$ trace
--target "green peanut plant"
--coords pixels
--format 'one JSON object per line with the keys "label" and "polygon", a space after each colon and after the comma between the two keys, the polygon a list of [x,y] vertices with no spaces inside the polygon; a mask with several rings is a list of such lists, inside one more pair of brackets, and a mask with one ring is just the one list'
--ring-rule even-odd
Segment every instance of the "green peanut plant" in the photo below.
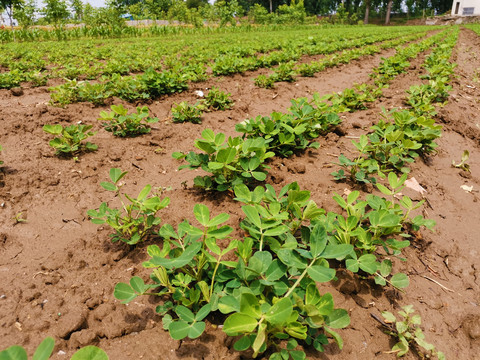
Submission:
{"label": "green peanut plant", "polygon": [[231,98],[231,94],[223,91],[216,87],[212,87],[204,99],[203,103],[208,109],[217,110],[225,110],[230,109],[234,106],[234,102]]}
{"label": "green peanut plant", "polygon": [[441,136],[441,126],[435,124],[433,119],[415,115],[413,112],[407,110],[391,112],[391,119],[381,120],[370,128],[375,131],[368,135],[361,135],[358,142],[352,140],[353,144],[359,152],[359,156],[351,161],[342,154],[339,158],[339,165],[343,168],[331,174],[337,180],[344,180],[348,176],[352,182],[361,183],[376,183],[376,179],[372,174],[376,174],[384,179],[388,172],[395,171],[406,173],[410,171],[408,165],[413,162],[421,154],[428,154],[433,152],[437,146],[435,140]]}
{"label": "green peanut plant", "polygon": [[98,146],[89,142],[83,143],[84,140],[91,136],[95,135],[95,132],[89,130],[94,126],[90,125],[71,125],[64,127],[59,124],[55,125],[44,125],[43,130],[48,133],[57,136],[49,142],[49,145],[55,149],[58,156],[76,156],[84,151],[94,151],[98,149]]}
{"label": "green peanut plant", "polygon": [[[71,360],[107,360],[109,359],[106,353],[101,349],[95,346],[86,346],[77,351],[71,358]],[[32,360],[48,360],[53,352],[55,342],[53,338],[47,336],[40,344],[37,348],[33,356]],[[28,360],[28,356],[26,350],[22,346],[14,345],[0,352],[0,360]]]}
{"label": "green peanut plant", "polygon": [[202,104],[198,103],[192,105],[185,101],[183,101],[178,104],[174,104],[171,109],[172,115],[172,122],[177,123],[190,122],[195,124],[199,124],[203,121],[201,119],[203,112],[204,107]]}
{"label": "green peanut plant", "polygon": [[242,133],[244,138],[258,137],[262,137],[267,141],[269,150],[273,151],[277,155],[284,157],[290,157],[295,151],[299,151],[309,148],[318,148],[319,142],[312,141],[330,130],[341,122],[337,114],[327,111],[308,102],[307,98],[300,98],[295,100],[291,100],[292,104],[287,114],[274,112],[269,116],[257,116],[256,118],[246,120],[236,125],[235,130]]}
{"label": "green peanut plant", "polygon": [[[354,249],[351,245],[327,244],[327,235],[322,225],[303,229],[300,239],[286,243],[274,250],[269,246],[260,251],[257,240],[247,236],[243,241],[228,238],[233,228],[222,224],[230,217],[226,214],[220,214],[212,218],[206,205],[195,204],[194,215],[201,227],[193,226],[187,221],[180,223],[177,232],[167,223],[158,232],[164,238],[163,249],[156,245],[150,245],[147,250],[151,259],[143,263],[143,267],[151,269],[153,284],[147,284],[139,277],[132,278],[129,283],[118,283],[114,292],[116,298],[126,303],[141,295],[155,295],[169,298],[155,310],[163,316],[163,325],[174,339],[195,338],[201,335],[205,328],[204,319],[211,313],[218,312],[228,315],[222,329],[229,336],[241,336],[233,347],[240,352],[252,348],[254,358],[268,349],[274,350],[274,359],[288,354],[294,358],[305,358],[305,352],[295,349],[298,340],[321,351],[331,336],[341,349],[343,342],[335,330],[349,325],[350,319],[346,310],[335,309],[332,294],[319,294],[316,282],[327,282],[335,278],[335,270],[330,268],[327,259],[343,258]],[[282,224],[268,227],[267,234],[279,234],[286,230]],[[250,219],[252,215],[250,204],[242,209]],[[229,240],[227,248],[221,247],[218,241]],[[287,349],[282,350],[280,346],[283,341],[288,341]],[[247,196],[248,188],[236,192]],[[226,255],[234,251],[236,256]]]}
{"label": "green peanut plant", "polygon": [[203,153],[196,153],[192,151],[188,153],[175,152],[171,155],[176,159],[188,161],[189,165],[181,165],[178,169],[195,169],[200,168],[213,175],[207,176],[197,176],[194,180],[194,186],[210,190],[225,191],[232,188],[236,185],[244,183],[248,184],[257,181],[264,181],[266,178],[266,171],[269,167],[264,163],[267,159],[274,156],[274,152],[268,151],[267,141],[261,137],[243,139],[240,137],[230,137],[226,140],[225,134],[221,133],[216,134],[210,129],[205,129],[202,133],[202,139],[195,139],[195,147],[203,151]]}
{"label": "green peanut plant", "polygon": [[111,182],[103,182],[100,184],[105,190],[113,192],[120,200],[122,207],[121,209],[111,208],[105,202],[101,204],[98,210],[88,210],[87,214],[95,224],[106,224],[115,230],[115,234],[111,234],[113,242],[122,241],[130,245],[134,245],[141,241],[152,232],[153,227],[160,224],[161,219],[156,216],[157,212],[167,207],[170,201],[168,197],[161,199],[157,196],[149,196],[152,188],[151,185],[146,185],[140,192],[136,198],[120,192],[123,185],[120,181],[127,173],[117,168],[112,168],[109,173]]}
{"label": "green peanut plant", "polygon": [[268,350],[271,359],[306,359],[302,346],[311,346],[321,352],[331,339],[342,349],[343,341],[336,331],[349,325],[350,319],[346,310],[336,308],[331,294],[319,292],[317,284],[336,279],[336,270],[329,265],[332,260],[343,262],[347,270],[374,279],[377,284],[384,286],[390,285],[400,289],[408,286],[408,277],[403,273],[392,274],[392,258],[399,257],[401,250],[409,245],[408,236],[403,230],[409,226],[416,231],[422,226],[431,228],[435,223],[420,216],[411,217],[410,212],[420,207],[406,197],[398,199],[406,178],[389,173],[389,186],[378,186],[387,198],[371,195],[365,200],[359,200],[359,191],[352,192],[344,199],[336,194],[333,199],[346,211],[346,216],[326,211],[311,200],[309,191],[301,190],[297,183],[288,184],[277,193],[272,185],[258,186],[252,190],[244,183],[234,186],[235,200],[245,204],[241,207],[244,217],[239,224],[245,235],[241,240],[231,238],[233,228],[225,224],[230,216],[224,212],[213,217],[206,205],[196,204],[193,209],[196,224],[185,220],[175,227],[165,223],[157,233],[163,240],[162,246],[152,244],[146,249],[150,258],[141,265],[152,272],[149,283],[137,276],[115,286],[114,296],[126,304],[141,295],[159,296],[165,301],[155,309],[162,317],[163,326],[173,339],[198,338],[204,331],[209,317],[225,318],[222,328],[227,335],[238,337],[233,347],[238,351],[250,350],[256,358]]}
{"label": "green peanut plant", "polygon": [[[409,246],[410,230],[417,231],[423,227],[432,230],[435,225],[435,221],[423,218],[420,214],[412,218],[411,212],[419,208],[424,204],[424,200],[415,204],[408,196],[404,196],[397,200],[407,178],[407,174],[403,174],[399,179],[394,172],[388,174],[389,188],[381,184],[376,184],[379,190],[391,200],[374,195],[367,195],[366,200],[359,200],[359,191],[353,191],[348,195],[346,200],[337,194],[333,198],[347,213],[347,217],[334,213],[328,213],[325,220],[332,237],[332,241],[354,245],[355,253],[350,254],[345,262],[347,269],[355,273],[361,270],[366,273],[374,276],[375,283],[384,286],[388,283],[398,288],[403,288],[409,285],[408,277],[402,273],[391,275],[392,267],[391,257],[399,257],[402,249]],[[393,236],[401,236],[403,240],[396,240]],[[384,250],[384,254],[380,254],[380,249]]]}
{"label": "green peanut plant", "polygon": [[115,136],[124,137],[132,137],[149,133],[151,130],[148,124],[159,122],[158,118],[153,118],[149,117],[149,109],[145,106],[136,108],[136,113],[128,114],[128,110],[121,105],[112,105],[111,108],[112,112],[102,111],[98,120],[104,121],[102,124],[108,132],[112,132]]}

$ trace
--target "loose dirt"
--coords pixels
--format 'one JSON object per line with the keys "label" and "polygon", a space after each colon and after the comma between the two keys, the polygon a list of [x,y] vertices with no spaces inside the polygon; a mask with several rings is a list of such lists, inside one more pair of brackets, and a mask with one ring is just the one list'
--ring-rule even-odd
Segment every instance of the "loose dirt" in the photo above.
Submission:
{"label": "loose dirt", "polygon": [[[190,91],[146,104],[161,121],[154,125],[150,135],[120,140],[104,130],[96,119],[108,106],[96,108],[89,104],[73,104],[64,109],[51,107],[47,88],[25,88],[22,95],[14,96],[11,91],[0,90],[0,143],[4,148],[0,157],[5,162],[0,175],[0,350],[14,344],[24,345],[30,355],[45,336],[57,339],[53,359],[66,359],[80,347],[93,343],[105,350],[112,360],[137,359],[241,359],[243,355],[233,351],[232,340],[214,325],[208,323],[206,333],[196,340],[174,341],[162,328],[160,318],[154,311],[159,299],[144,296],[124,306],[113,297],[113,288],[117,282],[126,282],[134,275],[149,278],[141,263],[147,259],[146,246],[160,240],[152,239],[133,248],[109,242],[110,229],[92,224],[86,216],[87,210],[97,208],[103,200],[115,204],[112,194],[102,189],[99,184],[107,180],[109,168],[117,167],[129,172],[125,179],[127,193],[136,194],[144,185],[172,188],[163,194],[171,198],[171,205],[160,214],[164,223],[177,224],[185,218],[194,221],[192,210],[195,203],[207,204],[213,214],[230,213],[230,226],[237,227],[242,214],[239,204],[226,195],[206,194],[191,188],[197,172],[177,169],[179,163],[170,157],[172,152],[194,150],[193,142],[205,128],[235,136],[234,125],[246,118],[286,110],[292,98],[310,96],[314,92],[326,94],[368,81],[368,75],[389,51],[322,72],[314,78],[301,78],[294,84],[281,83],[273,90],[255,88],[252,78],[258,74],[235,75],[192,85]],[[472,32],[462,28],[453,60],[458,64],[449,102],[439,110],[438,120],[444,127],[437,154],[414,163],[411,174],[427,190],[424,216],[437,222],[434,232],[422,231],[404,253],[407,262],[396,262],[394,269],[408,273],[411,283],[404,293],[375,286],[372,281],[360,279],[340,270],[337,281],[320,285],[321,292],[332,292],[336,306],[348,309],[352,324],[339,332],[346,344],[342,350],[331,344],[323,354],[307,349],[307,357],[313,359],[393,359],[396,355],[388,353],[393,343],[371,316],[386,310],[396,312],[400,306],[412,304],[422,317],[426,339],[446,354],[447,358],[476,359],[480,350],[480,265],[479,259],[480,209],[478,201],[480,185],[480,82],[480,39]],[[331,196],[354,188],[351,184],[335,182],[330,174],[340,153],[355,154],[350,138],[367,133],[370,125],[379,121],[382,108],[403,107],[405,92],[411,85],[420,83],[420,59],[411,62],[409,71],[395,79],[383,97],[366,110],[342,115],[343,123],[338,131],[318,140],[321,147],[286,159],[274,158],[267,182],[278,188],[295,180],[302,188],[311,191],[313,200],[327,210],[340,211]],[[81,122],[93,125],[98,132],[91,140],[100,147],[97,152],[82,155],[79,162],[57,158],[47,142],[52,138],[41,129],[44,124],[72,124]],[[194,90],[204,90],[213,86],[231,92],[236,104],[232,111],[205,113],[202,125],[171,123],[168,117],[172,103],[196,100]],[[470,150],[470,173],[451,167],[452,160],[459,161],[464,150]],[[121,103],[131,109],[133,105],[114,98],[111,103]],[[422,197],[411,191],[406,194],[418,200]],[[461,185],[473,186],[471,193],[462,189]],[[406,359],[416,359],[417,355],[409,354]],[[373,190],[359,189],[365,194]]]}

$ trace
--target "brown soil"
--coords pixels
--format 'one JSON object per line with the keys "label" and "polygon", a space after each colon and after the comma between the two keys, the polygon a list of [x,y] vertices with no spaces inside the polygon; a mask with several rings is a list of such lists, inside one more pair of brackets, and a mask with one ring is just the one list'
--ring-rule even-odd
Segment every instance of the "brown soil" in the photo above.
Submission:
{"label": "brown soil", "polygon": [[[230,224],[236,226],[241,215],[240,205],[227,196],[204,194],[191,188],[195,172],[185,170],[177,173],[178,162],[171,158],[171,152],[193,150],[193,142],[205,128],[235,136],[234,125],[246,118],[286,110],[292,98],[309,96],[314,92],[325,94],[368,81],[368,75],[383,54],[324,71],[313,78],[301,78],[294,84],[280,83],[274,91],[254,87],[251,74],[220,78],[193,85],[190,91],[147,104],[153,114],[161,119],[148,136],[120,140],[104,130],[96,119],[103,108],[95,108],[89,104],[73,104],[64,109],[48,106],[49,94],[46,88],[25,89],[22,96],[13,96],[10,91],[0,89],[0,143],[4,148],[0,157],[5,163],[0,176],[0,350],[16,343],[25,346],[30,354],[45,336],[57,339],[53,359],[66,359],[79,347],[94,343],[104,349],[112,359],[241,359],[232,348],[232,341],[220,330],[209,324],[205,334],[196,340],[174,341],[164,331],[154,310],[159,299],[142,297],[125,306],[112,296],[115,283],[128,281],[133,274],[147,279],[148,273],[140,264],[147,259],[146,247],[151,241],[133,248],[109,242],[110,229],[91,224],[85,213],[105,201],[114,202],[112,195],[101,188],[98,183],[107,180],[109,168],[118,167],[128,171],[125,188],[128,193],[136,193],[145,185],[173,187],[166,195],[171,198],[171,206],[161,214],[164,223],[176,224],[185,218],[193,220],[192,210],[195,203],[207,204],[214,215],[223,212],[231,213]],[[436,220],[435,232],[423,231],[405,253],[406,263],[396,263],[396,268],[409,274],[411,282],[405,293],[376,287],[370,282],[339,271],[339,281],[321,285],[321,292],[332,292],[336,306],[349,309],[352,325],[339,331],[345,343],[343,351],[332,345],[322,354],[309,351],[307,356],[312,359],[393,359],[396,355],[387,353],[393,343],[369,314],[396,310],[403,305],[412,304],[422,317],[426,340],[445,352],[447,358],[476,359],[480,350],[480,265],[479,259],[480,210],[478,201],[480,185],[480,104],[479,82],[475,75],[480,66],[480,39],[473,32],[462,29],[454,57],[458,65],[450,101],[439,112],[438,120],[445,125],[437,155],[414,164],[411,175],[426,189],[429,206],[423,210],[426,217]],[[333,192],[342,193],[351,185],[334,182],[330,174],[339,153],[354,154],[350,137],[366,133],[370,125],[378,121],[381,108],[401,107],[406,88],[419,82],[420,59],[413,62],[409,72],[398,77],[386,92],[386,96],[364,111],[343,115],[342,130],[320,139],[321,147],[288,159],[274,159],[267,181],[278,188],[293,180],[312,193],[312,198],[326,210],[341,211],[332,199]],[[50,136],[42,131],[43,124],[71,124],[81,122],[94,124],[98,132],[92,141],[100,146],[97,152],[82,155],[79,162],[57,158],[48,144]],[[168,118],[171,104],[185,100],[195,102],[194,91],[212,86],[231,92],[236,104],[233,110],[205,114],[202,125],[171,123]],[[465,149],[470,151],[471,174],[451,167],[452,160],[459,161]],[[473,186],[473,192],[465,192],[460,185]],[[409,191],[409,197],[421,198]]]}

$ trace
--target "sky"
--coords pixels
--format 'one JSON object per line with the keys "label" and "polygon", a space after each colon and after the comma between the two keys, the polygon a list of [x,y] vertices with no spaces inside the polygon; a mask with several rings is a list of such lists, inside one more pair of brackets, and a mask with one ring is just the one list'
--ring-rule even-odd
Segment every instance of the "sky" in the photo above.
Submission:
{"label": "sky", "polygon": [[105,6],[105,0],[89,0],[87,1],[83,1],[84,3],[88,3],[87,2],[94,7],[101,7]]}

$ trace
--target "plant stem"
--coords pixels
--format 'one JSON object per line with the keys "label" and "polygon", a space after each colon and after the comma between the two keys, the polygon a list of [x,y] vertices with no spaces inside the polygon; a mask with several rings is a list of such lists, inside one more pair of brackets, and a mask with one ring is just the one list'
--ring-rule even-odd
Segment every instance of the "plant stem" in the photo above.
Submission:
{"label": "plant stem", "polygon": [[222,255],[219,255],[218,261],[217,262],[213,273],[211,282],[210,291],[209,297],[211,298],[213,293],[214,281],[216,274],[217,271],[221,261]]}
{"label": "plant stem", "polygon": [[310,268],[317,259],[318,258],[314,258],[310,264],[306,267],[304,271],[297,280],[294,284],[284,296],[284,298],[286,298],[290,296],[293,291],[300,283],[307,273],[308,268]]}

